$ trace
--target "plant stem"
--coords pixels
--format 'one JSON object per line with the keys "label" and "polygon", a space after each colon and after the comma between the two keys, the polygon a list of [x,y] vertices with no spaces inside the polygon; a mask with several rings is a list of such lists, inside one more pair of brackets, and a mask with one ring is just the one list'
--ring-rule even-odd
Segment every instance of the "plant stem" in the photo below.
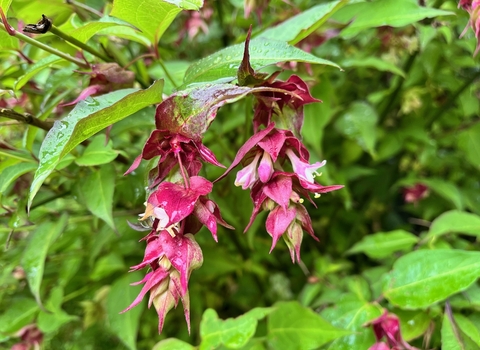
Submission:
{"label": "plant stem", "polygon": [[58,29],[56,26],[52,25],[49,30],[52,34],[56,35],[61,38],[84,50],[101,59],[106,62],[111,62],[114,61],[110,58],[102,54],[93,48],[80,41],[65,33]]}
{"label": "plant stem", "polygon": [[459,88],[448,98],[446,102],[437,109],[432,112],[427,119],[427,126],[431,126],[435,120],[439,119],[442,115],[452,107],[459,96],[476,80],[480,78],[480,70],[474,74]]}
{"label": "plant stem", "polygon": [[36,208],[44,205],[59,198],[65,197],[71,193],[71,191],[67,191],[65,192],[56,194],[41,201],[36,203],[30,207],[30,211],[34,210]]}
{"label": "plant stem", "polygon": [[53,123],[45,121],[40,120],[29,114],[22,114],[15,111],[11,109],[5,108],[0,108],[0,117],[4,117],[10,119],[16,120],[26,124],[32,125],[42,129],[46,131],[49,131],[53,125]]}
{"label": "plant stem", "polygon": [[[89,64],[76,58],[69,55],[53,48],[23,34],[19,32],[15,32],[15,35],[18,39],[28,43],[57,56],[62,58],[75,64],[83,68],[89,68]],[[0,23],[0,28],[4,30],[8,33],[7,29],[3,23]]]}
{"label": "plant stem", "polygon": [[158,61],[160,65],[164,71],[166,76],[172,83],[175,88],[179,88],[178,87],[173,78],[168,71],[165,66],[162,59],[158,59]]}
{"label": "plant stem", "polygon": [[[53,126],[52,122],[43,121],[29,114],[21,114],[11,109],[5,108],[0,108],[0,117],[4,117],[10,119],[16,120],[26,124],[32,125],[42,129],[48,132]],[[119,153],[115,160],[121,163],[126,165],[130,164],[130,160],[123,155]],[[87,146],[90,142],[89,140],[85,140],[80,144]]]}
{"label": "plant stem", "polygon": [[[387,115],[390,111],[398,96],[401,91],[406,78],[400,78],[399,76],[398,80],[397,85],[391,95],[385,107],[380,115],[380,121],[384,121]],[[413,53],[415,54],[410,55],[405,65],[404,71],[406,75],[410,70],[413,65],[413,61],[414,62],[418,52]]]}

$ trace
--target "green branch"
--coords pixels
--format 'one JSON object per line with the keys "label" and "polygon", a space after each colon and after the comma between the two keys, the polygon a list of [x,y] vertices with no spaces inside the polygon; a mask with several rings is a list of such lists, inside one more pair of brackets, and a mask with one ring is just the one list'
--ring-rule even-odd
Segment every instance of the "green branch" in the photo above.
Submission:
{"label": "green branch", "polygon": [[[85,62],[60,51],[40,42],[21,33],[15,31],[14,36],[21,40],[37,47],[45,51],[62,58],[75,64],[85,69],[89,68],[89,64]],[[3,23],[0,23],[0,28],[10,34]]]}
{"label": "green branch", "polygon": [[53,25],[49,28],[49,31],[53,34],[78,47],[84,50],[101,59],[106,62],[111,62],[114,61],[110,58],[104,55],[98,51],[82,42],[67,34],[63,32]]}

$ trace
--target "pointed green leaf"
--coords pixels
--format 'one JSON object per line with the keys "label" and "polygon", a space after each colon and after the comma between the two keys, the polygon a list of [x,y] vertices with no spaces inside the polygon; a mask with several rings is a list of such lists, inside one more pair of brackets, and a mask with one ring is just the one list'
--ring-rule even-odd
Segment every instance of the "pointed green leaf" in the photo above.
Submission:
{"label": "pointed green leaf", "polygon": [[466,289],[480,277],[480,252],[437,249],[439,250],[418,250],[403,256],[394,263],[393,269],[387,276],[383,291],[384,295],[391,303],[403,308],[411,309],[424,308],[443,300],[452,295]]}
{"label": "pointed green leaf", "polygon": [[466,290],[461,293],[457,294],[449,299],[449,301],[452,307],[458,310],[463,309],[471,309],[480,310],[480,287],[477,283],[473,284]]}
{"label": "pointed green leaf", "polygon": [[0,7],[3,11],[5,15],[7,15],[9,8],[12,2],[12,0],[0,0]]}
{"label": "pointed green leaf", "polygon": [[69,35],[82,42],[85,43],[92,37],[97,34],[102,30],[109,28],[113,28],[114,31],[120,26],[127,27],[131,26],[130,24],[117,18],[109,16],[104,16],[97,21],[88,23],[68,33]]}
{"label": "pointed green leaf", "polygon": [[[188,84],[196,82],[204,82],[213,81],[221,79],[227,81],[234,80],[243,57],[244,49],[244,43],[228,47],[198,61],[190,66],[187,70],[184,79],[184,84]],[[256,70],[266,66],[288,61],[303,62],[333,66],[339,68],[338,65],[330,61],[319,58],[311,54],[289,45],[286,42],[262,38],[258,38],[250,41],[250,65]]]}
{"label": "pointed green leaf", "polygon": [[446,181],[446,180],[438,178],[429,178],[427,179],[423,179],[420,181],[429,187],[433,191],[437,193],[437,194],[451,202],[457,209],[462,210],[464,206],[463,201],[462,194],[454,183]]}
{"label": "pointed green leaf", "polygon": [[348,350],[351,349],[366,349],[375,342],[375,338],[371,329],[364,327],[364,324],[377,318],[382,315],[383,311],[379,305],[372,304],[363,300],[352,294],[339,296],[334,306],[329,307],[322,311],[320,315],[333,324],[333,326],[352,331],[350,335],[345,336],[335,340],[331,344],[328,349]]}
{"label": "pointed green leaf", "polygon": [[454,323],[452,325],[452,320],[449,318],[447,313],[445,313],[443,319],[441,331],[442,344],[442,348],[453,350],[466,350],[465,348],[459,332]]}
{"label": "pointed green leaf", "polygon": [[108,322],[109,327],[126,346],[132,350],[136,350],[136,338],[139,326],[140,317],[145,307],[145,303],[141,303],[134,308],[125,313],[121,314],[119,313],[126,308],[127,308],[141,290],[141,286],[130,286],[130,283],[136,282],[144,278],[140,272],[133,272],[115,281],[112,286],[108,295],[106,306]]}
{"label": "pointed green leaf", "polygon": [[80,101],[65,119],[55,122],[54,127],[49,131],[42,144],[39,154],[40,163],[30,188],[28,203],[29,208],[42,183],[55,168],[62,157],[63,157],[79,144],[102,129],[150,105],[161,102],[162,98],[163,81],[157,81],[147,89],[138,91],[131,89],[120,90],[94,98],[89,98],[85,101]]}
{"label": "pointed green leaf", "polygon": [[107,140],[105,135],[99,135],[92,138],[90,143],[85,149],[83,153],[80,157],[75,160],[76,164],[83,166],[91,166],[105,164],[110,162],[116,158],[119,154],[112,147],[112,142],[110,139],[106,145]]}
{"label": "pointed green leaf", "polygon": [[335,124],[336,129],[342,134],[354,141],[373,156],[375,155],[375,146],[377,137],[376,132],[376,126],[378,119],[376,111],[368,104],[364,102],[354,102],[343,115],[338,118]]}
{"label": "pointed green leaf", "polygon": [[391,256],[395,252],[410,249],[413,245],[419,241],[419,238],[409,232],[402,230],[397,230],[385,233],[381,232],[365,236],[361,241],[356,244],[345,253],[347,254],[351,254],[363,252],[368,256],[375,259],[380,259]]}
{"label": "pointed green leaf", "polygon": [[345,68],[352,67],[366,67],[376,69],[380,71],[385,71],[390,72],[396,74],[405,78],[405,74],[401,68],[399,68],[394,64],[385,60],[376,57],[370,56],[371,57],[356,58],[348,59],[341,62],[341,66]]}
{"label": "pointed green leaf", "polygon": [[384,26],[400,27],[417,22],[425,18],[431,18],[439,16],[453,15],[455,13],[426,7],[419,5],[418,0],[382,0],[373,2],[357,2],[344,7],[333,15],[333,19],[342,23],[346,23],[353,21],[348,27],[341,32],[341,35],[345,37],[351,37],[369,28]]}
{"label": "pointed green leaf", "polygon": [[[477,334],[471,333],[473,324],[467,325],[465,322],[466,318],[461,318],[457,319],[457,315],[451,319],[449,316],[448,312],[445,312],[442,324],[441,334],[442,342],[442,349],[461,350],[469,350],[478,349],[479,345],[469,336],[474,336],[478,335],[478,331],[476,332]],[[463,326],[467,327],[466,331],[471,332],[467,335],[459,325],[459,319]]]}
{"label": "pointed green leaf", "polygon": [[25,298],[16,298],[8,305],[10,306],[1,312],[0,317],[0,333],[12,333],[17,331],[28,324],[32,322],[39,308],[37,304],[34,300]]}
{"label": "pointed green leaf", "polygon": [[40,296],[40,288],[43,277],[44,268],[48,250],[53,243],[63,231],[67,223],[67,215],[63,215],[58,221],[54,222],[51,221],[40,224],[35,231],[33,231],[22,256],[21,265],[25,271],[27,280],[31,291],[39,305],[42,304]]}
{"label": "pointed green leaf", "polygon": [[267,337],[269,345],[274,349],[314,349],[335,339],[352,334],[352,332],[334,327],[317,314],[310,309],[304,307],[294,300],[293,302],[287,302],[277,303],[275,311],[270,314],[268,318],[268,330]]}
{"label": "pointed green leaf", "polygon": [[37,165],[34,163],[28,163],[22,162],[8,167],[1,171],[0,182],[0,193],[4,193],[9,186],[16,180],[21,176],[27,173],[36,169]]}
{"label": "pointed green leaf", "polygon": [[465,154],[467,160],[478,170],[480,170],[480,124],[477,124],[458,134],[458,146]]}
{"label": "pointed green leaf", "polygon": [[175,338],[168,338],[157,343],[152,349],[153,350],[192,350],[196,349],[195,347],[185,342]]}
{"label": "pointed green leaf", "polygon": [[431,319],[427,312],[423,311],[414,311],[395,309],[393,312],[397,315],[400,321],[400,326],[402,335],[405,340],[409,341],[418,337],[424,334],[427,330],[431,322]]}
{"label": "pointed green leaf", "polygon": [[259,37],[287,42],[292,45],[294,45],[311,34],[327,21],[329,17],[348,2],[348,0],[339,0],[315,6],[297,15],[292,17],[276,26],[268,29],[261,33]]}
{"label": "pointed green leaf", "polygon": [[90,280],[97,281],[110,275],[117,271],[127,270],[121,255],[115,253],[111,253],[102,257],[95,263],[95,267],[90,275]]}
{"label": "pointed green leaf", "polygon": [[16,37],[12,36],[10,36],[7,32],[2,29],[0,31],[0,48],[5,49],[17,50],[19,46],[19,41]]}
{"label": "pointed green leaf", "polygon": [[462,334],[464,338],[468,337],[476,347],[480,348],[480,332],[475,325],[470,319],[465,316],[461,314],[455,313],[454,316],[455,322],[457,323],[459,330],[461,330]]}
{"label": "pointed green leaf", "polygon": [[221,345],[224,345],[228,348],[239,348],[245,345],[255,333],[257,326],[258,320],[262,319],[271,312],[274,310],[271,308],[254,308],[248,312],[234,319],[222,320],[218,318],[218,314],[212,309],[208,309],[204,312],[200,328],[200,334],[202,338],[200,349],[211,349],[216,348]]}
{"label": "pointed green leaf", "polygon": [[61,307],[63,300],[64,293],[63,291],[63,287],[57,286],[51,290],[49,298],[45,305],[48,312],[40,311],[37,322],[39,328],[42,332],[46,333],[50,333],[55,331],[59,329],[64,324],[74,320],[78,319],[78,317],[67,314]]}
{"label": "pointed green leaf", "polygon": [[40,72],[40,71],[49,67],[64,60],[53,55],[50,55],[38,61],[29,67],[25,73],[25,74],[18,78],[15,83],[14,86],[15,91],[20,90],[29,80]]}
{"label": "pointed green leaf", "polygon": [[480,216],[470,213],[460,211],[456,210],[452,210],[444,213],[438,217],[433,221],[431,225],[428,233],[427,238],[444,235],[450,233],[461,233],[476,236],[480,236]]}
{"label": "pointed green leaf", "polygon": [[79,189],[84,199],[83,200],[90,212],[103,220],[113,229],[115,229],[112,211],[114,187],[115,185],[115,178],[116,174],[113,164],[106,164],[101,167],[100,170],[93,172],[84,179],[81,180],[79,184]]}
{"label": "pointed green leaf", "polygon": [[165,31],[170,25],[182,8],[188,10],[197,10],[203,5],[203,1],[198,0],[186,1],[171,1],[147,0],[140,1],[132,0],[115,0],[113,4],[113,8],[110,15],[124,20],[130,23],[142,31],[143,35],[148,38],[152,46],[156,46],[161,37]]}

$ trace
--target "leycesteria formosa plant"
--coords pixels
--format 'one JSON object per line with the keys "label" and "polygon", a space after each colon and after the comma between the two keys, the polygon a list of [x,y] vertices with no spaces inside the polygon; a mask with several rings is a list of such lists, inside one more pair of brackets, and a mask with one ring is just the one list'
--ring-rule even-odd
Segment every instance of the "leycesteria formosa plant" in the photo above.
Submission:
{"label": "leycesteria formosa plant", "polygon": [[150,293],[148,306],[154,305],[159,317],[159,333],[163,327],[166,314],[181,301],[183,305],[185,318],[190,332],[190,320],[188,282],[191,272],[201,266],[203,261],[202,251],[194,237],[204,225],[217,242],[217,225],[233,229],[222,217],[219,206],[207,196],[212,192],[213,183],[199,175],[203,162],[222,167],[211,150],[202,144],[203,135],[215,118],[218,108],[227,103],[234,102],[250,94],[255,98],[253,125],[253,134],[239,150],[233,162],[216,182],[222,179],[239,164],[245,166],[237,172],[235,184],[250,192],[254,208],[246,232],[261,211],[267,211],[266,230],[272,238],[271,253],[281,236],[289,248],[292,261],[300,261],[300,249],[304,230],[316,240],[309,215],[303,204],[305,198],[315,205],[309,194],[317,198],[321,194],[340,189],[341,185],[323,186],[315,182],[315,177],[322,175],[316,171],[327,162],[309,163],[309,152],[301,141],[300,134],[303,122],[303,106],[308,103],[321,102],[310,95],[307,84],[294,74],[286,81],[275,80],[277,73],[268,77],[253,70],[249,62],[250,32],[245,43],[244,57],[237,74],[238,84],[218,84],[188,89],[175,93],[158,105],[155,117],[156,128],[146,142],[142,152],[135,160],[126,174],[136,170],[142,159],[149,160],[159,156],[157,164],[148,174],[148,195],[145,212],[140,216],[141,229],[147,228],[150,232],[143,239],[146,243],[144,259],[140,264],[131,267],[131,272],[148,267],[148,272],[142,280],[134,284],[144,284],[140,294],[124,312],[139,304],[146,294]]}

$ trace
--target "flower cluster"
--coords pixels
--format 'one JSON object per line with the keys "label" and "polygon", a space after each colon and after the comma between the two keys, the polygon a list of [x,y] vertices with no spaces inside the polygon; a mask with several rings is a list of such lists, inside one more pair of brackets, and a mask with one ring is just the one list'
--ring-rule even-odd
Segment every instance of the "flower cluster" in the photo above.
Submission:
{"label": "flower cluster", "polygon": [[222,218],[218,205],[207,196],[212,192],[213,183],[199,175],[203,162],[222,167],[212,152],[201,141],[204,133],[215,117],[217,109],[225,103],[233,102],[251,93],[256,100],[253,123],[253,134],[240,149],[232,163],[218,181],[240,164],[245,166],[237,174],[235,185],[250,190],[254,208],[246,231],[263,209],[269,212],[266,222],[266,230],[273,240],[271,252],[282,236],[289,249],[292,261],[300,261],[300,247],[304,231],[316,239],[308,212],[303,204],[305,198],[315,205],[309,194],[316,197],[344,186],[323,186],[313,181],[319,174],[316,170],[325,165],[325,161],[310,164],[308,151],[299,138],[303,120],[303,105],[319,101],[310,95],[307,84],[294,74],[286,81],[275,81],[276,74],[269,77],[254,72],[248,60],[248,36],[243,60],[238,73],[239,85],[227,84],[209,85],[203,88],[194,88],[174,94],[157,106],[155,119],[156,127],[146,142],[142,152],[134,161],[127,174],[135,170],[143,159],[150,160],[159,157],[156,166],[150,170],[148,177],[148,197],[145,211],[139,219],[150,232],[144,239],[147,243],[143,262],[132,267],[132,271],[148,267],[150,272],[137,284],[144,284],[140,294],[125,311],[135,306],[150,292],[149,307],[153,304],[159,316],[159,331],[162,330],[166,313],[181,300],[189,329],[189,305],[188,280],[192,271],[201,266],[203,259],[201,249],[193,236],[205,225],[217,242],[217,225],[232,229]]}
{"label": "flower cluster", "polygon": [[475,56],[480,50],[480,0],[460,0],[458,7],[462,8],[468,12],[470,16],[469,25],[468,23],[466,27],[460,36],[463,37],[467,31],[469,26],[473,29],[476,38],[478,43],[474,54]]}
{"label": "flower cluster", "polygon": [[270,212],[266,221],[266,229],[273,240],[270,253],[282,236],[290,251],[292,261],[300,260],[300,246],[303,236],[303,229],[315,238],[310,217],[304,206],[302,196],[312,201],[308,193],[314,193],[316,198],[322,193],[331,192],[344,186],[323,186],[314,182],[314,177],[320,175],[315,171],[324,165],[326,161],[309,164],[309,152],[296,136],[290,131],[275,128],[273,121],[269,126],[253,135],[242,147],[237,154],[232,164],[222,177],[232,170],[239,163],[243,162],[246,166],[237,173],[235,185],[240,186],[244,189],[251,189],[251,196],[254,206],[250,221],[245,230],[249,228],[260,211],[266,210]]}
{"label": "flower cluster", "polygon": [[[401,334],[399,319],[396,315],[389,313],[386,310],[381,316],[365,325],[366,326],[372,326],[375,336],[376,340],[375,344],[370,347],[369,350],[393,350],[397,349],[412,350],[418,350],[418,349],[408,344],[403,338]],[[384,337],[386,342],[383,341]]]}
{"label": "flower cluster", "polygon": [[147,200],[145,213],[141,214],[141,218],[152,231],[143,239],[147,242],[144,259],[140,264],[130,268],[132,272],[146,267],[150,269],[142,281],[134,284],[144,284],[140,294],[124,312],[135,306],[150,292],[149,307],[153,304],[159,316],[159,332],[161,332],[167,312],[181,301],[183,305],[185,317],[190,330],[188,282],[191,272],[202,265],[203,257],[200,246],[196,242],[194,236],[204,224],[210,230],[215,240],[217,240],[217,224],[232,228],[222,218],[217,204],[208,198],[213,183],[198,175],[202,166],[201,160],[221,167],[211,151],[200,142],[177,133],[158,129],[153,131],[146,143],[141,154],[126,173],[134,171],[142,160],[160,156],[157,166],[149,173],[149,186],[150,194]]}

